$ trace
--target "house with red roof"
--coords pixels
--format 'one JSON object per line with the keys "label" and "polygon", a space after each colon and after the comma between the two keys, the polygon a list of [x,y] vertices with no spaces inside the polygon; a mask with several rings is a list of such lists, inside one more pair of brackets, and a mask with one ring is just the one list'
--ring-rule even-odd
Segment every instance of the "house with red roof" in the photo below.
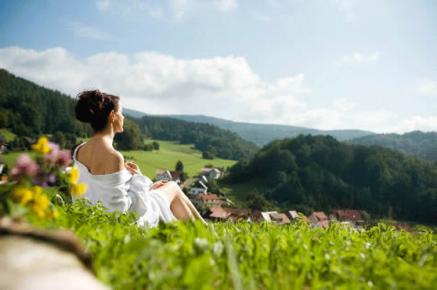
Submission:
{"label": "house with red roof", "polygon": [[308,218],[311,224],[315,227],[320,227],[325,228],[329,227],[329,222],[328,218],[324,212],[323,211],[319,211],[317,212],[313,212]]}

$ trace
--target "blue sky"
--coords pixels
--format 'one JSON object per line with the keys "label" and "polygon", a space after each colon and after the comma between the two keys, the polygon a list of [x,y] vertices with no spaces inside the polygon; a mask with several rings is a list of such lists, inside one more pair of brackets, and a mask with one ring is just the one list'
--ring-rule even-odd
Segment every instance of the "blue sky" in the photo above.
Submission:
{"label": "blue sky", "polygon": [[285,124],[326,129],[358,128],[381,132],[404,132],[414,130],[437,131],[437,1],[429,0],[283,0],[167,0],[163,1],[131,0],[63,1],[38,0],[34,1],[0,1],[0,66],[16,74],[51,88],[58,89],[73,96],[84,89],[97,88],[121,95],[125,106],[153,114],[202,114],[241,121]]}

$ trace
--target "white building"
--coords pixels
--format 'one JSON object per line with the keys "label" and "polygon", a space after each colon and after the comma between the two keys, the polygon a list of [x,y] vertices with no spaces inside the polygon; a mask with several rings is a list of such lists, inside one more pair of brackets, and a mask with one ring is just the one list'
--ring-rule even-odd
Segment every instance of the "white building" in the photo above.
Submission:
{"label": "white building", "polygon": [[172,181],[173,179],[171,174],[169,170],[157,170],[155,179],[157,180],[155,181],[162,181],[160,180],[168,181]]}
{"label": "white building", "polygon": [[207,194],[208,187],[201,181],[198,181],[197,184],[197,186],[191,188],[189,193],[192,195],[196,195],[195,196],[199,194]]}

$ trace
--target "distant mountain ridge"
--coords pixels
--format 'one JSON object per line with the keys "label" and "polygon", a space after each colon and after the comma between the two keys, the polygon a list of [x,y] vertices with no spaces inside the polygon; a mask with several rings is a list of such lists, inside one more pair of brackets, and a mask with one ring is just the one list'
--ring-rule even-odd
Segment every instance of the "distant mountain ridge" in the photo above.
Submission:
{"label": "distant mountain ridge", "polygon": [[[195,123],[205,123],[217,126],[218,127],[232,131],[236,133],[243,138],[256,144],[262,146],[274,140],[279,139],[296,137],[301,134],[306,135],[328,135],[333,137],[340,141],[349,140],[374,134],[373,132],[361,130],[321,130],[296,126],[272,124],[263,124],[255,123],[237,122],[219,118],[211,117],[203,115],[165,115],[169,117]],[[125,110],[126,114],[136,117],[148,114],[133,110]]]}
{"label": "distant mountain ridge", "polygon": [[437,132],[429,132],[414,131],[403,134],[397,134],[393,133],[387,134],[377,134],[354,139],[349,142],[353,144],[371,146],[379,146],[397,150],[409,154],[414,155],[427,160],[437,161]]}

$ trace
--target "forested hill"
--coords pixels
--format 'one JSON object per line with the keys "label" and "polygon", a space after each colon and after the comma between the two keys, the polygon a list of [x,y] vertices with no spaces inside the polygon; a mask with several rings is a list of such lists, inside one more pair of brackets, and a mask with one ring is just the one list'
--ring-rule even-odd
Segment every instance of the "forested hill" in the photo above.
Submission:
{"label": "forested hill", "polygon": [[350,141],[353,144],[358,144],[370,146],[373,145],[380,146],[392,149],[398,150],[404,153],[415,155],[427,160],[437,161],[437,132],[428,132],[414,131],[403,134],[377,134],[354,139]]}
{"label": "forested hill", "polygon": [[73,111],[74,101],[73,99],[57,91],[50,90],[23,79],[15,76],[0,68],[0,128],[7,128],[19,136],[35,136],[42,133],[51,134],[60,131],[66,133],[75,133],[84,132],[86,127],[82,125],[79,121],[75,120]]}
{"label": "forested hill", "polygon": [[379,216],[392,215],[396,218],[436,223],[437,219],[437,166],[432,163],[385,148],[346,144],[327,136],[300,136],[293,139],[277,140],[262,148],[251,161],[238,163],[232,167],[228,180],[233,183],[245,183],[250,187],[254,180],[262,178],[269,186],[270,190],[262,193],[267,200],[274,201],[286,209],[310,207],[314,209],[322,209],[326,210],[337,207],[362,209]]}
{"label": "forested hill", "polygon": [[306,135],[328,135],[342,141],[374,134],[373,132],[353,129],[347,130],[321,130],[296,126],[272,124],[264,124],[240,122],[236,122],[223,119],[199,115],[171,115],[170,117],[193,122],[205,123],[217,126],[223,129],[227,129],[236,133],[245,139],[255,143],[256,144],[262,146],[274,140],[279,139],[296,137],[301,134]]}
{"label": "forested hill", "polygon": [[[173,118],[190,122],[208,124],[227,130],[234,132],[243,138],[260,146],[265,145],[270,142],[277,139],[290,138],[295,137],[301,134],[306,135],[329,135],[341,141],[348,140],[374,134],[373,132],[353,129],[349,130],[321,130],[287,125],[265,124],[238,122],[202,115],[169,115],[165,117]],[[151,116],[142,112],[134,110],[125,110],[126,114],[134,117]]]}
{"label": "forested hill", "polygon": [[[76,120],[74,116],[74,100],[70,97],[59,92],[42,87],[24,79],[17,77],[0,68],[0,128],[6,128],[21,137],[36,137],[41,134],[67,134],[74,136],[89,136],[93,133],[89,126]],[[126,120],[125,132],[117,136],[116,141],[124,150],[135,149],[143,149],[142,135],[154,138],[176,141],[188,144],[193,144],[204,153],[206,158],[218,157],[235,160],[252,157],[258,148],[256,145],[243,139],[236,134],[211,125],[192,123],[175,119],[146,116],[140,119],[131,117]]]}

